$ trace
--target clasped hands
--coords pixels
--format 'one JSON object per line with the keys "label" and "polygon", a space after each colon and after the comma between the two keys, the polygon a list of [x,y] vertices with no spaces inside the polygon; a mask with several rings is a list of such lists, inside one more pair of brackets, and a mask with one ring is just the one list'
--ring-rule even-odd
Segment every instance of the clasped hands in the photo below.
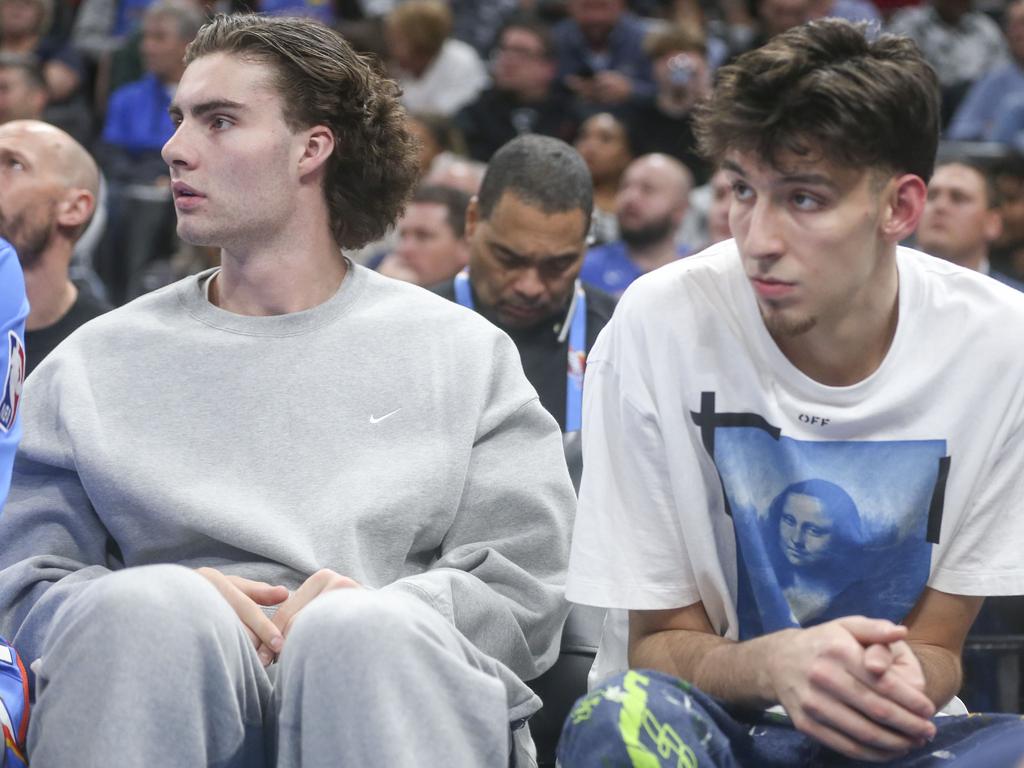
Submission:
{"label": "clasped hands", "polygon": [[923,746],[935,736],[935,726],[931,720],[936,708],[925,692],[925,679],[920,662],[906,641],[907,628],[888,621],[852,616],[805,629],[787,630],[780,633],[767,667],[769,683],[797,729],[842,754],[862,760],[887,761]]}
{"label": "clasped hands", "polygon": [[[205,578],[218,590],[235,612],[257,650],[261,663],[267,667],[282,650],[286,638],[298,613],[315,598],[322,594],[339,589],[356,588],[362,586],[355,581],[328,569],[321,569],[308,578],[293,594],[286,587],[224,574],[213,568],[204,567],[197,569],[197,573]],[[279,606],[274,616],[268,618],[261,606]]]}

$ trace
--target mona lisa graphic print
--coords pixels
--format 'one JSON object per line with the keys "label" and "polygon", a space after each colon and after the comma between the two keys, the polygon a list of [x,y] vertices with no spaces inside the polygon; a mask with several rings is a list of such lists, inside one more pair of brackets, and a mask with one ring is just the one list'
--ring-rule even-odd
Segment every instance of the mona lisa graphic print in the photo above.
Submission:
{"label": "mona lisa graphic print", "polygon": [[809,441],[790,438],[756,414],[719,414],[704,408],[695,416],[705,445],[715,460],[735,532],[737,555],[737,607],[740,640],[791,627],[813,625],[855,613],[900,622],[913,606],[929,578],[932,544],[937,542],[948,463],[945,441]]}

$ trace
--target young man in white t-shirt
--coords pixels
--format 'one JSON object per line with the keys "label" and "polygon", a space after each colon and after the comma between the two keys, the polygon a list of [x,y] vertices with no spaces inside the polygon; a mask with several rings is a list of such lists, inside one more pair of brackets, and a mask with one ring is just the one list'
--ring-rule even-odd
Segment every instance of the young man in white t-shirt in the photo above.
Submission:
{"label": "young man in white t-shirt", "polygon": [[[860,28],[833,19],[793,29],[722,70],[716,92],[698,118],[703,150],[730,176],[732,239],[642,278],[629,289],[588,359],[584,420],[584,473],[567,590],[570,600],[611,608],[593,676],[603,684],[575,707],[559,750],[563,768],[588,765],[817,765],[853,759],[914,765],[1011,765],[1024,754],[1024,726],[1018,718],[935,718],[938,711],[956,712],[962,643],[984,596],[1024,592],[1024,517],[1016,508],[1024,494],[1024,361],[1012,329],[1024,327],[1024,301],[1018,293],[982,276],[897,245],[914,230],[922,213],[938,135],[936,76],[910,41],[886,35],[868,41]],[[781,704],[788,718],[764,711]]]}

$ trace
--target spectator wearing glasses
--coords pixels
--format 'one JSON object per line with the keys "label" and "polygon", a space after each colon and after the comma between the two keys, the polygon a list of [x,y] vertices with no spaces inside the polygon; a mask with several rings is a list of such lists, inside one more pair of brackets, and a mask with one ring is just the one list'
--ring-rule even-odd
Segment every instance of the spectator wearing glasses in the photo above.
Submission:
{"label": "spectator wearing glasses", "polygon": [[456,115],[456,123],[461,130],[473,158],[485,163],[497,149],[515,137],[527,133],[549,135],[567,141],[571,140],[577,128],[577,121],[572,118],[570,95],[556,83],[556,60],[550,31],[542,21],[526,16],[518,16],[509,20],[502,29],[492,56],[492,85]]}

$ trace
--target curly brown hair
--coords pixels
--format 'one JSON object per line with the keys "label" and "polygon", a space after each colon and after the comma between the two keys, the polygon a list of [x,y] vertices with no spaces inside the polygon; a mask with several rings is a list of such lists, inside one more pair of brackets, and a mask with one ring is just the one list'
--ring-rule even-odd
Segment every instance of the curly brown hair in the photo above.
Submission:
{"label": "curly brown hair", "polygon": [[399,101],[400,91],[396,83],[380,74],[370,59],[355,53],[348,43],[327,26],[308,19],[267,17],[253,14],[218,15],[201,29],[186,51],[185,64],[212,53],[226,53],[271,65],[275,71],[274,84],[281,97],[285,122],[294,131],[325,124],[335,136],[335,150],[327,165],[324,189],[334,238],[341,248],[357,248],[382,237],[401,213],[418,177],[416,142],[405,128],[405,112]]}
{"label": "curly brown hair", "polygon": [[870,40],[864,26],[834,19],[811,22],[778,35],[761,48],[743,54],[732,64],[721,68],[714,94],[698,108],[695,130],[702,153],[717,165],[729,150],[753,152],[774,166],[786,154],[806,157],[812,152],[850,167],[878,168],[915,174],[926,181],[931,177],[939,135],[939,92],[936,74],[910,39],[887,34]]}

